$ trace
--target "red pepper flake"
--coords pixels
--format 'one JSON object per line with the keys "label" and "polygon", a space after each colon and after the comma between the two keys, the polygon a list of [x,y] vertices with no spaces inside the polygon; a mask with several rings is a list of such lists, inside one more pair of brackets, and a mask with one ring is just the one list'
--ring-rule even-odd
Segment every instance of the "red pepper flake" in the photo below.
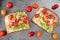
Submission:
{"label": "red pepper flake", "polygon": [[52,9],[56,9],[60,6],[58,4],[54,4],[52,7]]}

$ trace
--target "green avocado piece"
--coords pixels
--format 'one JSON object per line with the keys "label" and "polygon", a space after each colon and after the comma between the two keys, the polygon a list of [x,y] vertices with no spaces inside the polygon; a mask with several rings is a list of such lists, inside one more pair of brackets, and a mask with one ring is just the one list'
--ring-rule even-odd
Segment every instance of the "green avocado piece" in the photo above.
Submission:
{"label": "green avocado piece", "polygon": [[16,30],[20,29],[20,28],[24,29],[22,28],[27,28],[27,25],[23,24],[20,25],[16,27],[12,26],[11,29]]}
{"label": "green avocado piece", "polygon": [[52,26],[47,26],[45,22],[41,22],[40,19],[38,21],[41,26],[46,30],[51,31]]}

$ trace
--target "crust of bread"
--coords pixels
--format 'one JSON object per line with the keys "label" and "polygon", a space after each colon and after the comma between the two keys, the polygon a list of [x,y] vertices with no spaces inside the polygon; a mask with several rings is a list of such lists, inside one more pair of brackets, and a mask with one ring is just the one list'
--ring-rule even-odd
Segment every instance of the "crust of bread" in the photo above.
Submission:
{"label": "crust of bread", "polygon": [[[37,25],[48,33],[51,33],[53,30],[54,29],[56,28],[54,26],[51,30],[51,32],[49,32],[43,28],[42,28],[41,24],[40,26],[37,22],[34,22],[34,18],[33,16],[32,21],[33,23]],[[51,10],[47,8],[48,12],[52,12],[50,13],[55,16],[55,22],[58,22],[59,20],[59,18],[56,13],[51,11]],[[41,7],[41,8],[45,8],[46,7]],[[40,8],[39,8],[39,9],[40,9]]]}
{"label": "crust of bread", "polygon": [[[28,28],[20,29],[14,31],[14,30],[11,30],[10,27],[8,23],[6,23],[6,20],[9,14],[5,16],[4,22],[5,21],[5,26],[6,26],[7,33],[13,33],[13,32],[17,32],[22,30],[27,30],[27,29],[30,29],[30,24],[28,25]],[[20,12],[20,11],[17,11],[17,12]],[[10,14],[12,14],[11,12]],[[15,12],[12,12],[15,13]],[[29,19],[28,19],[29,20]],[[29,22],[30,23],[30,22]]]}

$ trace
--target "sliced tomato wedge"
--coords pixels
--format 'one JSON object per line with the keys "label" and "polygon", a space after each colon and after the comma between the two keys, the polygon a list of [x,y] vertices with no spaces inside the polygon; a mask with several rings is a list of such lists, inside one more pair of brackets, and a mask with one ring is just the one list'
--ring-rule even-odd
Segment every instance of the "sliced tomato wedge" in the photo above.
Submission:
{"label": "sliced tomato wedge", "polygon": [[38,18],[39,16],[40,15],[36,13],[34,16],[36,17],[34,18]]}
{"label": "sliced tomato wedge", "polygon": [[11,13],[9,16],[10,21],[13,17],[13,15]]}
{"label": "sliced tomato wedge", "polygon": [[43,14],[46,14],[47,12],[47,8],[44,8],[42,11]]}
{"label": "sliced tomato wedge", "polygon": [[26,25],[28,22],[28,18],[25,14],[22,18],[23,21]]}
{"label": "sliced tomato wedge", "polygon": [[47,20],[46,23],[47,26],[50,26],[50,21]]}

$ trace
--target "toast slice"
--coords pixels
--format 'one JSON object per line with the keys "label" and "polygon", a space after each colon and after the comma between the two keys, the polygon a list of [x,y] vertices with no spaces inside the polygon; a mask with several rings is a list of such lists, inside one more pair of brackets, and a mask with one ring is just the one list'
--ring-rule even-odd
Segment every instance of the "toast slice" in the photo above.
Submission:
{"label": "toast slice", "polygon": [[43,7],[42,7],[37,11],[36,11],[32,19],[32,22],[36,24],[40,27],[47,31],[49,33],[51,33],[56,26],[58,21],[58,16],[53,12],[47,8]]}
{"label": "toast slice", "polygon": [[19,12],[11,13],[5,16],[5,23],[7,31],[7,33],[11,33],[17,31],[24,30],[25,29],[29,29],[30,28],[29,24],[29,20],[27,14],[23,11],[17,11]]}

